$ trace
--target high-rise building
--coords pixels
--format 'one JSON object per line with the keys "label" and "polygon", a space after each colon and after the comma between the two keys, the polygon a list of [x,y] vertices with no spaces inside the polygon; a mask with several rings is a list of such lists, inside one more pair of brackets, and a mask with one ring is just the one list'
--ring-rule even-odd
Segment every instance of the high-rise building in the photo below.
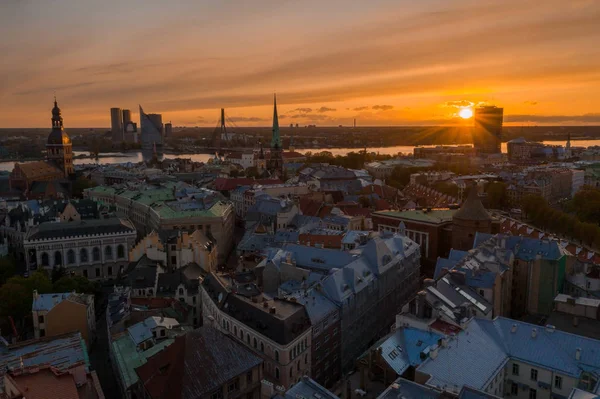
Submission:
{"label": "high-rise building", "polygon": [[283,166],[282,145],[279,128],[277,107],[276,102],[276,96],[274,96],[274,111],[273,118],[272,137],[271,144],[269,165],[268,169],[272,174],[274,173],[281,174],[283,170]]}
{"label": "high-rise building", "polygon": [[128,122],[130,122],[132,121],[131,116],[131,111],[127,109],[123,109],[122,112],[123,127],[124,126],[126,126]]}
{"label": "high-rise building", "polygon": [[124,134],[123,113],[120,108],[111,108],[110,113],[111,111],[111,124],[112,140],[113,144],[119,144],[124,141]]}
{"label": "high-rise building", "polygon": [[156,148],[157,153],[162,153],[163,139],[163,131],[162,114],[146,114],[140,105],[140,121],[142,149],[142,151],[153,152]]}
{"label": "high-rise building", "polygon": [[170,137],[172,134],[172,124],[173,123],[169,122],[164,125],[164,136],[166,137]]}
{"label": "high-rise building", "polygon": [[473,144],[477,153],[482,154],[497,154],[501,153],[502,126],[503,120],[503,108],[499,108],[495,106],[485,106],[481,107],[475,108],[474,115]]}

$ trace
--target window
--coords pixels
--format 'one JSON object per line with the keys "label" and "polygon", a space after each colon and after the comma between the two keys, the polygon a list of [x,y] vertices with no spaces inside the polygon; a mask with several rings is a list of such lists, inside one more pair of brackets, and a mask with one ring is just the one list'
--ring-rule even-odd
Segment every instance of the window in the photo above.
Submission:
{"label": "window", "polygon": [[100,249],[98,247],[94,247],[92,251],[92,257],[93,261],[100,261]]}
{"label": "window", "polygon": [[320,349],[320,342],[316,342],[315,347],[316,350]]}
{"label": "window", "polygon": [[250,343],[250,334],[247,334],[246,337],[246,341],[249,346]]}
{"label": "window", "polygon": [[160,332],[160,336],[163,337],[165,337],[166,333],[166,332],[163,328]]}
{"label": "window", "polygon": [[264,353],[264,348],[265,350],[264,345],[264,344],[262,341],[260,344],[260,351]]}
{"label": "window", "polygon": [[195,306],[196,302],[196,296],[192,296],[192,302]]}
{"label": "window", "polygon": [[253,379],[253,375],[252,371],[248,371],[246,375],[246,378],[247,384],[251,384]]}
{"label": "window", "polygon": [[324,342],[326,343],[328,342],[330,338],[329,334],[326,334],[324,338]]}
{"label": "window", "polygon": [[512,375],[518,376],[519,374],[519,365],[517,364],[513,364],[512,367]]}
{"label": "window", "polygon": [[178,291],[180,296],[183,296],[184,295],[184,291],[183,288],[179,288],[179,289]]}
{"label": "window", "polygon": [[222,388],[219,388],[218,391],[215,392],[211,394],[211,399],[222,399],[223,397],[223,395]]}
{"label": "window", "polygon": [[562,377],[558,376],[555,376],[554,383],[554,387],[558,389],[562,389]]}
{"label": "window", "polygon": [[39,315],[38,318],[38,322],[40,323],[44,323],[44,317],[43,315]]}
{"label": "window", "polygon": [[338,333],[338,328],[336,328],[338,327],[334,328],[333,333],[333,335],[337,335]]}
{"label": "window", "polygon": [[49,266],[49,257],[47,253],[45,251],[41,256],[41,262],[42,266]]}
{"label": "window", "polygon": [[307,365],[308,361],[308,354],[306,354],[304,358],[304,364]]}
{"label": "window", "polygon": [[533,381],[537,381],[538,376],[538,372],[537,370],[532,368],[530,374],[530,379]]}
{"label": "window", "polygon": [[177,263],[177,259],[176,256],[171,256],[171,264],[175,264]]}
{"label": "window", "polygon": [[253,338],[253,347],[256,349],[258,347],[258,343],[256,338]]}
{"label": "window", "polygon": [[82,248],[80,251],[80,262],[83,263],[87,263],[88,261],[88,253],[86,248]]}
{"label": "window", "polygon": [[40,337],[44,337],[45,335],[45,329],[40,329]]}
{"label": "window", "polygon": [[67,253],[67,258],[68,264],[75,264],[76,262],[75,257],[75,253],[73,249],[69,249]]}
{"label": "window", "polygon": [[105,259],[107,260],[111,260],[112,258],[112,247],[108,246],[106,246],[104,251],[105,253]]}
{"label": "window", "polygon": [[[278,363],[279,361],[279,354],[278,350],[275,350],[275,359]],[[277,378],[279,378],[278,376]]]}
{"label": "window", "polygon": [[228,392],[233,392],[239,390],[239,381],[237,378],[236,380],[228,385]]}
{"label": "window", "polygon": [[83,270],[83,276],[86,278],[88,278],[88,272],[87,270]]}
{"label": "window", "polygon": [[484,297],[484,290],[480,289],[479,290],[479,295],[483,297]]}
{"label": "window", "polygon": [[96,268],[95,271],[95,273],[96,277],[100,277],[100,268]]}
{"label": "window", "polygon": [[537,393],[536,389],[530,388],[529,393],[529,399],[537,399]]}
{"label": "window", "polygon": [[234,335],[238,336],[237,335],[237,326],[235,326],[233,327]]}
{"label": "window", "polygon": [[109,266],[107,269],[107,274],[110,276],[112,276],[112,267]]}
{"label": "window", "polygon": [[292,378],[293,374],[293,367],[294,366],[290,367],[289,373],[289,377]]}
{"label": "window", "polygon": [[121,243],[117,248],[117,258],[120,259],[124,258],[125,256],[125,250],[123,245]]}
{"label": "window", "polygon": [[275,370],[275,378],[279,380],[280,376],[280,371],[278,367],[276,367]]}

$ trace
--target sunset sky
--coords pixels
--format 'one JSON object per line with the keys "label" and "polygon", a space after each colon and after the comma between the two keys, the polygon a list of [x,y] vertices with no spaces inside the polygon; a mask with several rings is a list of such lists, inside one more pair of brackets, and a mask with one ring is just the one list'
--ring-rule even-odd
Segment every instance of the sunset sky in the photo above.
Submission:
{"label": "sunset sky", "polygon": [[179,126],[216,126],[221,106],[238,126],[265,126],[271,123],[273,91],[277,92],[281,124],[349,125],[355,117],[360,125],[435,125],[456,123],[460,106],[482,103],[503,106],[507,124],[600,124],[600,0],[219,0],[0,0],[0,127],[50,127],[50,111],[55,90],[67,127],[109,127],[110,121],[109,107],[130,108],[137,118],[138,104]]}

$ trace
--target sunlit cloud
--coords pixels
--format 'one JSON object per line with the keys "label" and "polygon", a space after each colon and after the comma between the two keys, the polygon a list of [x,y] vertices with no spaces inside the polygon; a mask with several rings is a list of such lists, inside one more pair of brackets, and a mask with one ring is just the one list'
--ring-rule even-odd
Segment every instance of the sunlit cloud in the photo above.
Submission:
{"label": "sunlit cloud", "polygon": [[375,105],[371,107],[371,109],[376,110],[387,111],[392,109],[395,107],[392,105]]}
{"label": "sunlit cloud", "polygon": [[320,113],[330,112],[334,112],[338,110],[334,108],[331,108],[323,106],[319,108],[316,111]]}

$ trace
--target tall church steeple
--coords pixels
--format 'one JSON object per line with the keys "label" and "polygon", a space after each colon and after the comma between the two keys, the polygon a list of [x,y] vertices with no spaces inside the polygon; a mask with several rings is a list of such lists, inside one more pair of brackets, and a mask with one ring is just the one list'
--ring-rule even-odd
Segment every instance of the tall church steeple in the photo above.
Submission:
{"label": "tall church steeple", "polygon": [[74,173],[72,146],[71,140],[63,128],[63,119],[55,96],[54,101],[54,106],[52,110],[52,130],[48,137],[46,146],[47,154],[47,160],[54,163],[56,166],[64,172],[65,177],[68,177]]}
{"label": "tall church steeple", "polygon": [[272,135],[271,148],[282,148],[282,145],[280,135],[278,117],[276,98],[276,94],[274,94],[274,109],[273,120]]}

